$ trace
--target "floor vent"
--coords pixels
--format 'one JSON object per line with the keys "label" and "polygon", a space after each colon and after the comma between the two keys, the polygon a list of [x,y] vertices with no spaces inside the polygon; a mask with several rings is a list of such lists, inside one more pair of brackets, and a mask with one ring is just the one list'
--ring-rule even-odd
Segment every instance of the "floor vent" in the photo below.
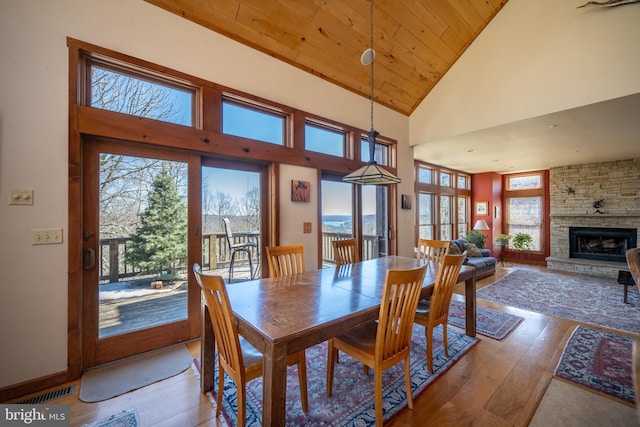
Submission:
{"label": "floor vent", "polygon": [[39,404],[64,397],[73,394],[75,389],[75,385],[70,385],[38,395],[25,399],[15,403],[20,404]]}

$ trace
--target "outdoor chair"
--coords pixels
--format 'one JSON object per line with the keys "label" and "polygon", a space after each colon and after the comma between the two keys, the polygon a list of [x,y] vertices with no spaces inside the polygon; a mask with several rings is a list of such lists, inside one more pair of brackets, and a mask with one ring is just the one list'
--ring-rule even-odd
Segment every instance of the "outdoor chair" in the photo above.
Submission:
{"label": "outdoor chair", "polygon": [[440,263],[432,294],[429,300],[420,300],[417,307],[414,322],[425,327],[426,344],[426,352],[429,372],[433,372],[433,331],[436,326],[442,325],[443,331],[443,343],[446,357],[448,358],[447,325],[449,309],[454,287],[458,280],[459,274],[466,255],[466,251],[461,255],[446,255]]}
{"label": "outdoor chair", "polygon": [[[207,309],[211,319],[218,357],[218,385],[216,407],[216,418],[220,415],[222,404],[222,397],[224,390],[224,384],[225,372],[235,382],[237,389],[238,426],[244,426],[246,419],[246,382],[263,376],[263,355],[243,337],[238,334],[235,320],[228,296],[225,283],[221,276],[203,274],[200,265],[196,263],[193,267],[195,278],[202,291]],[[297,365],[300,388],[300,394],[303,412],[308,412],[307,380],[305,351],[303,350],[288,357],[287,365]],[[286,385],[286,377],[283,381]]]}
{"label": "outdoor chair", "polygon": [[257,243],[253,242],[247,242],[235,243],[235,239],[232,232],[229,219],[225,217],[223,219],[227,243],[230,254],[229,275],[229,282],[231,282],[234,268],[236,254],[239,252],[245,252],[247,255],[250,271],[250,276],[252,280],[254,276],[252,261],[252,250],[257,250]]}
{"label": "outdoor chair", "polygon": [[378,321],[366,324],[346,334],[329,340],[328,352],[326,388],[327,395],[332,395],[334,368],[339,351],[343,351],[364,364],[366,375],[370,367],[374,369],[374,387],[376,422],[376,426],[382,426],[383,422],[382,401],[382,372],[404,360],[405,385],[407,397],[408,407],[413,410],[410,368],[410,350],[413,322],[427,266],[423,266],[414,269],[404,270],[387,270]]}

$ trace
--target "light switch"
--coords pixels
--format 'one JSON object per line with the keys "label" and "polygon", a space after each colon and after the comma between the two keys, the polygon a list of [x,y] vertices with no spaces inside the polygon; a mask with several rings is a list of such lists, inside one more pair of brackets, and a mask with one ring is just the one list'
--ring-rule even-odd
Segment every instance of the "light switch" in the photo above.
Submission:
{"label": "light switch", "polygon": [[10,200],[9,205],[33,205],[33,194],[34,194],[33,190],[25,189],[12,189],[10,192]]}
{"label": "light switch", "polygon": [[62,228],[47,228],[45,229],[32,229],[32,245],[55,244],[62,244]]}
{"label": "light switch", "polygon": [[312,223],[310,222],[304,222],[303,225],[303,233],[311,233],[312,231]]}

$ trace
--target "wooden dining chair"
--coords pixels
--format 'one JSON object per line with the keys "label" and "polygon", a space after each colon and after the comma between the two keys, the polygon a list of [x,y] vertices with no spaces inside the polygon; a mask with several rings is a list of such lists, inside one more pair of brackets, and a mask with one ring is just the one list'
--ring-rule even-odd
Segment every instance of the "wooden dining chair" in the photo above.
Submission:
{"label": "wooden dining chair", "polygon": [[466,256],[466,252],[460,255],[446,255],[440,263],[432,294],[429,300],[420,300],[417,307],[414,322],[425,327],[427,361],[429,372],[433,372],[433,331],[436,326],[442,325],[443,331],[443,342],[445,351],[445,355],[448,359],[447,326],[448,314],[454,287],[458,281],[459,274]]}
{"label": "wooden dining chair", "polygon": [[450,241],[423,239],[422,238],[418,240],[417,254],[417,258],[420,260],[435,261],[440,262],[444,256],[449,254],[451,243]]}
{"label": "wooden dining chair", "polygon": [[414,269],[404,270],[387,270],[378,322],[371,322],[346,334],[329,340],[327,369],[326,390],[327,396],[332,394],[334,367],[339,351],[345,352],[365,365],[365,373],[368,373],[368,368],[374,368],[374,387],[376,418],[376,426],[382,426],[382,372],[404,360],[405,383],[408,405],[409,409],[413,409],[410,372],[410,347],[413,323],[417,305],[420,295],[427,266],[423,266]]}
{"label": "wooden dining chair", "polygon": [[629,269],[632,277],[636,285],[640,289],[640,248],[633,248],[626,251],[626,258]]}
{"label": "wooden dining chair", "polygon": [[304,247],[300,244],[294,244],[296,245],[276,246],[267,247],[266,250],[270,277],[276,277],[298,273],[305,271],[304,256]]}
{"label": "wooden dining chair", "polygon": [[337,267],[347,264],[352,264],[360,261],[360,254],[358,248],[358,243],[357,239],[353,238],[352,239],[338,240],[332,241],[333,251],[334,255],[334,259]]}
{"label": "wooden dining chair", "polygon": [[[236,323],[231,307],[223,278],[221,276],[203,274],[200,265],[196,263],[193,267],[195,278],[202,291],[208,312],[210,316],[215,338],[216,348],[218,352],[218,389],[217,394],[216,417],[220,415],[222,404],[222,396],[224,389],[224,382],[225,372],[232,378],[237,388],[238,426],[244,426],[246,419],[246,383],[263,375],[263,355],[259,351],[237,332]],[[300,394],[303,412],[308,412],[306,359],[304,350],[290,356],[287,361],[289,365],[297,364],[300,387]]]}

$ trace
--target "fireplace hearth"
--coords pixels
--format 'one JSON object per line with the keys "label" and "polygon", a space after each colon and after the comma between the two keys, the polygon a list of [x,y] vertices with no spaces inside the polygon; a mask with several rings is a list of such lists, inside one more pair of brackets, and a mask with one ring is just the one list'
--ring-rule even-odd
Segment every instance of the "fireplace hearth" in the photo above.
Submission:
{"label": "fireplace hearth", "polygon": [[570,257],[596,260],[620,262],[626,262],[625,254],[628,249],[636,247],[637,241],[637,229],[619,228],[583,227],[569,227]]}

